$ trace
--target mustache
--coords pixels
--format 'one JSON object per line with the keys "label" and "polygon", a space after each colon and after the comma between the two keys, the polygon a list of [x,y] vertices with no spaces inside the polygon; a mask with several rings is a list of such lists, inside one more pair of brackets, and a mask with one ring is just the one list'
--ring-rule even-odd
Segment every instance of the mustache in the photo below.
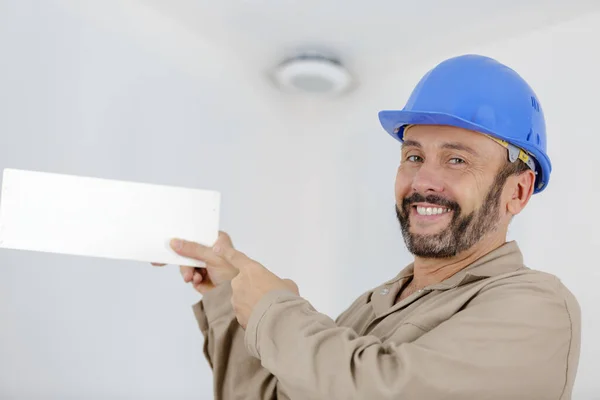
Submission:
{"label": "mustache", "polygon": [[447,199],[440,196],[431,194],[431,195],[424,196],[420,194],[415,192],[408,196],[403,199],[402,206],[403,210],[407,211],[412,205],[416,203],[424,202],[436,205],[447,208],[453,211],[456,211],[460,209],[460,206],[455,202]]}

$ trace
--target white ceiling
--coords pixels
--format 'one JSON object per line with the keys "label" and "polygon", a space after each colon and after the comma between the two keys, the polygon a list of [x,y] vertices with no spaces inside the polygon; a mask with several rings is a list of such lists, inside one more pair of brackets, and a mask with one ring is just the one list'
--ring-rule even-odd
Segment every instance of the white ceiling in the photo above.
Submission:
{"label": "white ceiling", "polygon": [[366,80],[370,73],[395,72],[433,56],[439,57],[438,49],[445,47],[451,52],[502,39],[570,19],[600,8],[598,0],[574,0],[567,2],[563,0],[457,0],[453,1],[439,0],[406,1],[390,0],[218,0],[137,0],[141,4],[150,7],[219,47],[237,56],[246,68],[257,70],[268,69],[283,58],[300,50],[320,50],[338,55],[350,69]]}
{"label": "white ceiling", "polygon": [[469,50],[477,46],[517,36],[600,10],[600,2],[595,0],[507,0],[499,2],[492,0],[438,0],[406,1],[382,0],[375,1],[339,0],[138,0],[55,0],[89,17],[102,22],[106,28],[136,38],[152,52],[161,52],[165,59],[178,62],[181,69],[193,74],[206,73],[207,66],[226,59],[227,69],[264,77],[282,60],[301,51],[318,51],[339,58],[363,88],[389,74],[398,74],[412,66],[439,61],[445,50],[449,56]]}

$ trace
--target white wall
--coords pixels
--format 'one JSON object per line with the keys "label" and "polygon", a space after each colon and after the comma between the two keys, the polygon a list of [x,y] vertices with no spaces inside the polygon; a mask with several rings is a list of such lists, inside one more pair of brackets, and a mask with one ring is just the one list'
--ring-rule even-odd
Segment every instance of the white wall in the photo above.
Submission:
{"label": "white wall", "polygon": [[[377,126],[377,110],[401,105],[415,82],[429,65],[380,77],[380,82],[338,102],[291,100],[273,91],[259,80],[253,81],[224,53],[205,45],[202,63],[186,70],[129,37],[86,20],[52,2],[22,1],[0,2],[0,166],[216,189],[223,192],[223,228],[231,233],[237,246],[281,275],[298,280],[301,292],[319,309],[335,317],[357,294],[397,273],[411,259],[405,252],[392,208],[398,146]],[[182,283],[175,268],[156,269],[144,264],[7,251],[0,252],[0,397],[12,399],[51,398],[211,398],[211,373],[202,356],[202,340],[189,307],[199,297]],[[585,319],[582,360],[575,399],[594,399],[600,394],[600,384],[593,379],[600,347],[591,340],[600,334],[600,324],[590,321],[600,297],[592,288],[596,271],[593,249],[600,244],[592,202],[599,179],[592,173],[600,167],[591,141],[599,141],[594,122],[595,98],[600,82],[593,73],[600,68],[600,60],[593,52],[600,14],[552,29],[479,49],[463,49],[495,56],[517,68],[535,86],[548,117],[551,153],[555,168],[550,186],[513,225],[511,234],[521,242],[529,266],[558,274],[580,299]],[[432,51],[432,64],[456,51]]]}
{"label": "white wall", "polygon": [[[0,47],[3,51],[0,66],[0,168],[11,167],[221,190],[223,228],[232,234],[236,245],[282,275],[298,279],[304,293],[326,312],[335,308],[340,289],[334,286],[338,256],[347,239],[334,237],[340,228],[345,234],[344,207],[339,208],[338,177],[346,173],[336,146],[343,133],[312,120],[322,110],[315,104],[276,104],[280,97],[260,80],[254,83],[219,52],[203,45],[204,54],[190,58],[203,63],[182,70],[180,60],[163,60],[157,53],[128,36],[80,16],[72,10],[47,1],[21,0],[0,3]],[[176,268],[158,269],[142,264],[20,252],[0,251],[0,398],[90,398],[211,398],[211,373],[202,355],[202,339],[189,306],[200,297],[182,283]]]}

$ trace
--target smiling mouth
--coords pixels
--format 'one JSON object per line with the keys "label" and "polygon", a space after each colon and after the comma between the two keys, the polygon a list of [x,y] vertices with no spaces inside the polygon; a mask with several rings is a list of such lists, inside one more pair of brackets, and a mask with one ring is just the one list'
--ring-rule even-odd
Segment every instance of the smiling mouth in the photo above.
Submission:
{"label": "smiling mouth", "polygon": [[417,206],[413,206],[414,209],[416,209],[417,214],[422,216],[439,215],[444,214],[450,212],[451,210],[445,207],[433,207]]}

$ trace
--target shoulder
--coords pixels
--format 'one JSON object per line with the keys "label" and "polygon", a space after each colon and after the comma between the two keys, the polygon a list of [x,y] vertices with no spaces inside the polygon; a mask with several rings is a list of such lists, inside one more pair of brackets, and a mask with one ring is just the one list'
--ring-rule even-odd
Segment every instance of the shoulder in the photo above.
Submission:
{"label": "shoulder", "polygon": [[501,274],[490,277],[483,282],[482,291],[489,291],[500,292],[506,290],[520,290],[524,293],[529,293],[533,295],[551,297],[569,302],[573,301],[577,302],[574,295],[556,275],[538,270],[522,267],[515,271]]}
{"label": "shoulder", "polygon": [[522,268],[512,272],[488,278],[480,282],[480,288],[469,304],[471,319],[477,319],[493,326],[500,336],[512,343],[527,343],[526,349],[522,349],[523,354],[532,359],[542,360],[541,366],[550,377],[553,370],[564,374],[563,394],[568,396],[572,389],[578,367],[581,344],[581,312],[579,303],[576,297],[558,277],[552,274],[526,268]]}
{"label": "shoulder", "polygon": [[555,275],[541,271],[523,267],[515,271],[487,278],[480,282],[477,296],[472,300],[476,303],[486,303],[518,307],[522,313],[535,312],[540,312],[547,315],[553,315],[560,319],[565,319],[569,324],[579,329],[581,317],[581,310],[578,300],[571,290]]}

